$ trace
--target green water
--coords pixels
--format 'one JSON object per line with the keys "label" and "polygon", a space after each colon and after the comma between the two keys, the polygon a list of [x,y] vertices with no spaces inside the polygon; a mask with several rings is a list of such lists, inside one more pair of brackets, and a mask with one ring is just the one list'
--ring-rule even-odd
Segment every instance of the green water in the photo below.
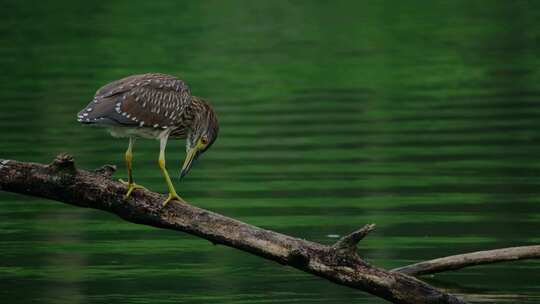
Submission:
{"label": "green water", "polygon": [[[117,177],[126,177],[122,157],[128,141],[111,138],[103,130],[84,127],[75,122],[75,114],[91,100],[96,89],[107,82],[130,74],[154,71],[178,75],[189,84],[194,94],[211,100],[222,123],[220,137],[181,184],[177,180],[184,153],[184,142],[171,142],[168,147],[168,165],[182,196],[196,205],[276,231],[327,244],[336,241],[331,235],[341,235],[368,223],[378,223],[378,229],[361,243],[361,254],[373,264],[390,269],[424,259],[477,250],[540,243],[540,71],[540,5],[531,1],[158,1],[46,1],[38,2],[3,0],[0,19],[0,157],[46,163],[63,150],[75,156],[78,166],[92,169],[107,163],[118,165]],[[8,193],[0,193],[0,303],[385,303],[371,296],[232,249],[228,249],[184,234],[131,224],[105,213]],[[461,295],[473,303],[540,303],[540,261],[526,261],[477,267],[427,278],[435,286]],[[167,191],[157,166],[158,142],[140,139],[135,146],[135,181],[155,191]]]}

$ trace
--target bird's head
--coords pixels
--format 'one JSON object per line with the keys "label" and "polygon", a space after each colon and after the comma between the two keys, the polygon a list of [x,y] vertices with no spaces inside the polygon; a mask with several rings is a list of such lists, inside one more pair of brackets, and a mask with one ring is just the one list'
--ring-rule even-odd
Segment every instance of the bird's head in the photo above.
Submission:
{"label": "bird's head", "polygon": [[194,120],[193,126],[188,133],[186,144],[186,157],[180,174],[180,178],[183,178],[189,171],[194,163],[203,153],[209,149],[217,138],[219,131],[219,124],[216,116],[209,104],[203,103],[204,110],[200,112],[204,112]]}

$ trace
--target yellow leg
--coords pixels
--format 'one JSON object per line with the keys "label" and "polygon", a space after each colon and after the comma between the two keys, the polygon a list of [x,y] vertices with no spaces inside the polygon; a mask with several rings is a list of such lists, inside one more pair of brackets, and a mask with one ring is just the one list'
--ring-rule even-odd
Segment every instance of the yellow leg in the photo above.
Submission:
{"label": "yellow leg", "polygon": [[132,171],[132,164],[133,156],[132,149],[134,141],[134,140],[131,136],[129,139],[129,143],[128,148],[125,153],[125,160],[127,165],[128,173],[128,182],[126,182],[122,180],[119,181],[128,187],[128,190],[124,197],[125,199],[129,198],[131,194],[134,189],[145,189],[145,188],[141,186],[136,184],[133,182]]}
{"label": "yellow leg", "polygon": [[167,141],[168,135],[166,135],[161,138],[160,143],[159,166],[166,181],[168,188],[169,193],[168,197],[163,204],[163,206],[167,205],[171,200],[176,199],[176,200],[183,201],[176,191],[168,173],[166,169],[165,162],[165,149]]}

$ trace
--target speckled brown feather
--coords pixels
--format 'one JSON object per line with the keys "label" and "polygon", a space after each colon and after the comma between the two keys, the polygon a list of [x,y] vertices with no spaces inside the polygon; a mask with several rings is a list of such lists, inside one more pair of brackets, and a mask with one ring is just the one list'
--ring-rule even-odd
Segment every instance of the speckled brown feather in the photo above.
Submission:
{"label": "speckled brown feather", "polygon": [[120,137],[135,136],[150,138],[157,138],[164,134],[172,138],[188,138],[187,147],[193,147],[196,141],[203,136],[209,141],[203,151],[207,150],[217,138],[219,130],[217,117],[211,106],[203,99],[192,95],[187,85],[181,80],[169,75],[154,73],[134,75],[110,83],[104,86],[97,91],[93,100],[82,110],[78,114],[78,121],[82,123],[108,127],[112,135]]}
{"label": "speckled brown feather", "polygon": [[78,114],[79,122],[117,126],[184,129],[191,124],[193,116],[189,114],[192,98],[188,86],[181,80],[169,75],[154,73],[134,75],[110,83],[104,86],[97,91],[93,101]]}

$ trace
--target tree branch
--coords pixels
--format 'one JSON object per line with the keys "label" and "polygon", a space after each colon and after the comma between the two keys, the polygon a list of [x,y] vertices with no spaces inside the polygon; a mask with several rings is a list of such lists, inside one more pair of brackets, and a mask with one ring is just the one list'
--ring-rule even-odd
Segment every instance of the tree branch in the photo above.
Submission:
{"label": "tree branch", "polygon": [[530,246],[513,247],[493,250],[481,251],[456,255],[420,262],[415,264],[409,265],[394,269],[392,271],[414,276],[454,270],[477,265],[495,263],[507,261],[530,259],[536,259],[540,258],[540,245],[536,245]]}
{"label": "tree branch", "polygon": [[466,303],[454,296],[441,291],[415,278],[396,272],[392,272],[370,265],[359,257],[355,252],[356,244],[373,229],[374,225],[367,225],[340,240],[332,247],[296,238],[250,225],[228,217],[181,202],[173,201],[165,207],[161,206],[165,196],[146,190],[136,190],[129,199],[125,200],[123,196],[126,191],[125,186],[110,177],[115,168],[108,166],[93,172],[77,169],[72,158],[66,154],[58,156],[51,165],[20,162],[12,160],[0,160],[0,190],[19,193],[51,199],[77,206],[104,210],[113,213],[130,222],[186,232],[208,240],[215,244],[221,244],[257,255],[284,265],[288,265],[339,284],[362,290],[395,303],[406,304],[442,304],[446,303],[457,304]]}
{"label": "tree branch", "polygon": [[343,237],[334,244],[332,248],[345,254],[350,255],[356,254],[357,244],[375,228],[376,224],[367,224],[361,228]]}

